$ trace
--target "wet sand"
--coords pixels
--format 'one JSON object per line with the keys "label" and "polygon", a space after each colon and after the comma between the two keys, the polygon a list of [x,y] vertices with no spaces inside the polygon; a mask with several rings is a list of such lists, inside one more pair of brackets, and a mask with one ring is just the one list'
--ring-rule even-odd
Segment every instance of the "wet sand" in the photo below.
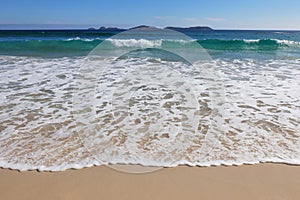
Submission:
{"label": "wet sand", "polygon": [[77,170],[69,170],[62,172],[44,172],[30,171],[22,172],[6,169],[0,169],[0,199],[107,199],[129,199],[133,200],[160,199],[264,199],[300,199],[300,166],[295,166],[280,164],[259,164],[255,165],[206,167],[191,167],[183,166],[172,168],[166,168],[151,173],[139,174],[131,174],[117,171],[106,166],[94,167]]}

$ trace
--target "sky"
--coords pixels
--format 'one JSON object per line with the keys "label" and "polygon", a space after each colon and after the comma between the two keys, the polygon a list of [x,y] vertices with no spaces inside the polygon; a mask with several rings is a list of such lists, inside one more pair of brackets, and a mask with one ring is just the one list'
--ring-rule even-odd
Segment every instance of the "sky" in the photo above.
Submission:
{"label": "sky", "polygon": [[196,0],[111,0],[7,0],[0,0],[0,29],[21,29],[44,28],[82,28],[106,26],[115,26],[125,28],[131,27],[143,24],[157,27],[174,26],[188,27],[191,26],[209,26],[215,29],[243,29],[300,30],[300,0]]}

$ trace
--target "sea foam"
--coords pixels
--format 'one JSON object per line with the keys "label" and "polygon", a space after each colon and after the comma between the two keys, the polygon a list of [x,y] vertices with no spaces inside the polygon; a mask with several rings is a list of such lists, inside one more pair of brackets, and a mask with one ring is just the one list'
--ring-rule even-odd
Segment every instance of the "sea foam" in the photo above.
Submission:
{"label": "sea foam", "polygon": [[[83,110],[78,106],[74,106],[74,90],[82,98],[91,88],[77,88],[85,86],[76,84],[76,80],[81,75],[79,69],[85,58],[44,58],[1,56],[0,63],[0,88],[1,92],[0,103],[0,167],[24,170],[37,169],[43,171],[59,171],[73,168],[77,169],[94,165],[115,164],[115,163],[170,167],[182,164],[193,166],[230,165],[251,164],[262,162],[276,162],[294,164],[300,164],[300,101],[300,68],[300,60],[280,60],[258,61],[250,59],[216,60],[208,62],[198,63],[201,69],[212,69],[220,78],[215,81],[203,70],[198,74],[186,64],[149,58],[115,59],[105,59],[106,64],[110,66],[99,78],[94,89],[94,100],[90,109]],[[223,95],[221,105],[214,104],[212,97],[218,84],[222,85]],[[172,76],[166,81],[158,80],[154,75],[158,73]],[[125,41],[131,45],[154,45],[143,41]],[[193,118],[197,126],[189,126],[189,118]],[[87,122],[85,117],[93,113],[93,119]],[[122,103],[124,96],[128,96],[128,105]],[[152,84],[143,85],[144,80],[153,80]],[[217,116],[222,120],[216,124],[212,123]],[[183,116],[189,110],[193,111],[191,116]],[[111,96],[106,95],[106,91],[115,91]],[[188,101],[187,95],[192,95],[194,100]],[[162,127],[154,126],[161,121]],[[168,85],[168,81],[178,88]],[[216,85],[207,83],[217,81]],[[170,79],[173,75],[178,79]]]}

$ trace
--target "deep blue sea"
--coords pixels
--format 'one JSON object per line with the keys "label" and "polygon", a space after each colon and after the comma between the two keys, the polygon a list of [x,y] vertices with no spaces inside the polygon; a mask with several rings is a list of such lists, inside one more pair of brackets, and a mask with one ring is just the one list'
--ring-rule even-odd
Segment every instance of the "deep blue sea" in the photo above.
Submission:
{"label": "deep blue sea", "polygon": [[24,170],[34,169],[55,171],[99,165],[116,164],[138,164],[146,166],[169,167],[180,165],[198,166],[251,164],[265,162],[300,164],[300,31],[254,31],[224,30],[179,32],[168,30],[141,29],[126,32],[90,30],[0,30],[0,167]]}

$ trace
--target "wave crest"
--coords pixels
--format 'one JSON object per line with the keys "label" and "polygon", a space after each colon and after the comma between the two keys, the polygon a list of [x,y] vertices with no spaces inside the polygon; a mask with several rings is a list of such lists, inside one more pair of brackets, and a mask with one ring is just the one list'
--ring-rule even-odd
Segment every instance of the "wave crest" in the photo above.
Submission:
{"label": "wave crest", "polygon": [[138,39],[107,39],[107,41],[111,42],[114,46],[119,47],[131,47],[148,48],[157,47],[162,45],[162,40],[156,40]]}
{"label": "wave crest", "polygon": [[12,55],[35,56],[56,56],[60,57],[69,56],[75,56],[79,55],[84,56],[99,44],[104,41],[107,41],[107,44],[117,48],[123,47],[152,48],[159,47],[163,45],[174,48],[192,48],[195,42],[199,43],[203,48],[209,50],[232,51],[272,51],[289,49],[300,49],[300,42],[291,40],[267,39],[239,39],[229,40],[215,39],[193,40],[177,40],[147,39],[143,38],[139,39],[108,39],[104,40],[103,38],[90,38],[72,37],[72,38],[61,40],[26,40],[16,41],[0,41],[0,55]]}

